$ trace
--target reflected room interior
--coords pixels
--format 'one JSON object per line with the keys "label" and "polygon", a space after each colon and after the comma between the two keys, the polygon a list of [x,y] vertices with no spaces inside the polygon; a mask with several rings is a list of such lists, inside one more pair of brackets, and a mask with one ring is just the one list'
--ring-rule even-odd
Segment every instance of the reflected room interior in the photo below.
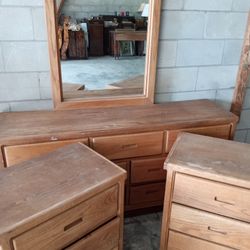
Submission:
{"label": "reflected room interior", "polygon": [[117,96],[136,96],[144,94],[144,84],[147,38],[147,33],[149,10],[149,2],[145,0],[119,0],[114,2],[110,0],[99,0],[92,2],[85,0],[79,1],[65,0],[61,6],[58,6],[57,18],[58,22],[58,42],[61,67],[62,86],[64,99],[76,99],[102,97],[101,98]]}

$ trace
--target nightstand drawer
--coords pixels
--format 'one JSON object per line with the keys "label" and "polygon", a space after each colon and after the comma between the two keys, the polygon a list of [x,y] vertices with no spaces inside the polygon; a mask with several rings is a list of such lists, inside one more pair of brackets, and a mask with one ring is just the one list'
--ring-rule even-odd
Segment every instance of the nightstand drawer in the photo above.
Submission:
{"label": "nightstand drawer", "polygon": [[129,204],[132,204],[130,205],[146,202],[162,201],[163,203],[165,188],[165,183],[156,183],[154,184],[142,185],[135,187],[131,187],[130,190],[130,200]]}
{"label": "nightstand drawer", "polygon": [[101,154],[110,159],[116,159],[129,158],[141,156],[156,155],[162,153],[163,132],[152,132],[150,133],[135,134],[125,135],[119,135],[115,136],[101,137],[91,138],[90,142],[94,150]]}
{"label": "nightstand drawer", "polygon": [[173,197],[173,201],[182,204],[223,215],[248,222],[250,222],[250,190],[221,183],[177,173],[175,179],[175,184]]}
{"label": "nightstand drawer", "polygon": [[225,124],[227,125],[222,125],[207,127],[202,127],[194,128],[169,131],[165,132],[167,133],[166,138],[166,151],[164,152],[168,153],[171,149],[177,138],[180,132],[185,132],[197,134],[201,135],[214,137],[224,139],[228,139],[230,138],[231,126],[230,124]]}
{"label": "nightstand drawer", "polygon": [[44,249],[60,249],[66,246],[82,237],[99,226],[113,218],[117,215],[118,205],[118,186],[115,186],[95,196],[71,209],[47,221],[13,239],[14,249],[18,250],[37,249],[35,250]]}
{"label": "nightstand drawer", "polygon": [[101,250],[113,250],[119,244],[120,224],[120,219],[118,218],[114,220],[103,226],[99,229],[93,232],[69,247],[65,248],[65,250],[94,250],[92,249]]}
{"label": "nightstand drawer", "polygon": [[196,238],[185,235],[177,232],[169,231],[168,250],[229,250],[232,248],[229,248],[222,246],[206,241]]}
{"label": "nightstand drawer", "polygon": [[172,204],[171,216],[170,221],[170,229],[180,232],[212,242],[224,245],[230,247],[238,249],[240,245],[240,249],[249,250],[250,248],[250,224],[242,222],[205,212],[180,205]]}
{"label": "nightstand drawer", "polygon": [[88,145],[88,141],[87,137],[82,139],[71,140],[59,141],[54,141],[42,143],[30,144],[12,146],[8,146],[4,147],[4,151],[6,163],[7,166],[11,166],[33,158],[36,157],[49,153],[56,150],[57,149],[64,146],[75,143],[80,142],[85,144]]}
{"label": "nightstand drawer", "polygon": [[166,179],[166,172],[163,168],[165,158],[154,158],[150,159],[144,159],[132,160],[131,163],[131,183],[140,183],[154,181],[162,181]]}

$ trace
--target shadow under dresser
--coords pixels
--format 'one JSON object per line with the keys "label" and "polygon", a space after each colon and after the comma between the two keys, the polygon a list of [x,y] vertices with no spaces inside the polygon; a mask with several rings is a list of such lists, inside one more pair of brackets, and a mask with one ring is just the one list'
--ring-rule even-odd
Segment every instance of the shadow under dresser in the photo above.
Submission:
{"label": "shadow under dresser", "polygon": [[76,250],[81,249],[90,250],[94,249],[107,250],[123,249],[123,225],[124,203],[124,184],[126,176],[125,171],[84,145],[79,143],[67,146],[56,151],[0,171],[0,249],[5,250],[54,250],[59,249]]}

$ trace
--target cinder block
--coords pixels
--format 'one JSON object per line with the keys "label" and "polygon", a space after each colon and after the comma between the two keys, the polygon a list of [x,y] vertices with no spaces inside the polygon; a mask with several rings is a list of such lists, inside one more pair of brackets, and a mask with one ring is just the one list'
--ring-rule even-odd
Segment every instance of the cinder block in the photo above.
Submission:
{"label": "cinder block", "polygon": [[206,99],[215,100],[216,91],[214,90],[211,90],[207,91],[197,91],[187,92],[169,93],[162,93],[156,94],[155,98],[155,102],[158,103],[169,102],[176,101],[191,100]]}
{"label": "cinder block", "polygon": [[0,45],[0,72],[3,72],[4,71],[4,67],[3,56],[1,44]]}
{"label": "cinder block", "polygon": [[240,122],[237,127],[237,129],[250,129],[250,110],[243,110],[241,114]]}
{"label": "cinder block", "polygon": [[51,72],[41,72],[43,73],[39,73],[39,79],[40,87],[46,87],[46,88],[51,86],[50,73]]}
{"label": "cinder block", "polygon": [[236,79],[238,68],[238,66],[212,66],[210,67],[203,67],[199,68],[197,84],[196,89],[199,90],[217,89],[228,88],[233,88],[235,87]]}
{"label": "cinder block", "polygon": [[162,9],[165,10],[178,10],[182,9],[184,4],[184,0],[163,0],[162,5]]}
{"label": "cinder block", "polygon": [[0,40],[4,41],[5,40],[32,40],[33,38],[33,33],[32,20],[31,9],[29,8],[4,7],[0,7],[0,30],[1,28],[0,36]]}
{"label": "cinder block", "polygon": [[246,92],[246,95],[245,96],[243,108],[246,109],[250,109],[250,89],[248,88]]}
{"label": "cinder block", "polygon": [[186,0],[184,5],[184,9],[189,10],[198,10],[217,11],[227,11],[231,10],[232,2],[234,0],[210,0],[206,1],[198,0]]}
{"label": "cinder block", "polygon": [[234,0],[233,3],[232,10],[235,11],[243,11],[248,12],[250,8],[250,1],[248,0]]}
{"label": "cinder block", "polygon": [[173,92],[184,91],[193,91],[195,88],[197,76],[197,68],[172,68],[170,69],[158,69],[157,76],[156,92],[159,93]]}
{"label": "cinder block", "polygon": [[243,40],[226,40],[223,54],[223,64],[226,65],[238,65],[240,61],[240,58],[243,44]]}
{"label": "cinder block", "polygon": [[40,95],[41,99],[46,99],[44,100],[51,99],[52,99],[52,91],[51,87],[40,87]]}
{"label": "cinder block", "polygon": [[235,89],[225,89],[221,90],[217,90],[216,97],[216,103],[220,104],[223,108],[229,111],[231,106],[234,90]]}
{"label": "cinder block", "polygon": [[195,39],[203,38],[204,29],[205,23],[205,13],[201,12],[191,11],[164,11],[163,13],[162,11],[162,16],[161,23],[166,25],[161,25],[161,29],[160,34],[161,39],[188,39],[190,38]]}
{"label": "cinder block", "polygon": [[12,42],[10,43],[2,43],[4,63],[5,63],[5,70],[8,72],[24,72],[49,71],[49,60],[47,42]]}
{"label": "cinder block", "polygon": [[247,134],[246,143],[250,143],[250,130],[248,130]]}
{"label": "cinder block", "polygon": [[22,1],[18,0],[1,0],[1,5],[18,6],[43,6],[43,2],[45,1],[42,0],[20,0]]}
{"label": "cinder block", "polygon": [[177,56],[177,61],[176,65],[179,66],[191,66],[212,65],[216,65],[221,64],[223,52],[223,45],[224,45],[223,41],[203,40],[187,40],[183,41],[179,41],[178,43]]}
{"label": "cinder block", "polygon": [[242,142],[242,143],[246,142],[247,134],[248,131],[246,130],[236,130],[234,138],[235,141]]}
{"label": "cinder block", "polygon": [[34,39],[37,40],[47,40],[47,30],[45,16],[44,9],[42,8],[35,8],[33,9],[32,10],[33,25],[34,29]]}
{"label": "cinder block", "polygon": [[176,60],[177,42],[175,41],[160,41],[159,44],[158,62],[158,66],[161,67],[170,67],[175,66]]}
{"label": "cinder block", "polygon": [[53,104],[51,100],[40,100],[38,101],[32,101],[16,102],[12,102],[10,103],[10,107],[11,111],[28,111],[45,110],[52,110],[53,108]]}
{"label": "cinder block", "polygon": [[9,112],[10,110],[9,104],[7,103],[0,103],[0,112]]}
{"label": "cinder block", "polygon": [[207,16],[206,25],[205,36],[206,38],[221,39],[243,39],[245,31],[247,19],[247,14],[245,13],[208,13]]}

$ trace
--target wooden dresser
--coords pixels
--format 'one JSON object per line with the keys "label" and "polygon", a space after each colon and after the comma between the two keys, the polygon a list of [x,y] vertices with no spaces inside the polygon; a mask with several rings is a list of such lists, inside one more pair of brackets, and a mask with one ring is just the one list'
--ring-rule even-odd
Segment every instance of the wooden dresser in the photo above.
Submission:
{"label": "wooden dresser", "polygon": [[67,146],[49,154],[0,171],[0,249],[5,250],[35,250],[65,249],[72,250],[84,249],[89,250],[95,249],[102,250],[114,250],[122,249],[123,239],[123,228],[124,184],[126,176],[126,172],[84,145],[79,143]]}
{"label": "wooden dresser", "polygon": [[163,215],[161,241],[161,250],[203,250],[207,249],[216,250],[229,250],[231,249],[250,250],[250,145],[208,137],[183,133],[178,139],[165,164],[165,167],[168,172]]}
{"label": "wooden dresser", "polygon": [[155,105],[103,108],[82,110],[5,113],[0,114],[0,145],[2,154],[0,154],[0,165],[6,167],[49,152],[64,145],[79,142],[84,143],[128,171],[128,178],[126,184],[126,211],[163,205],[165,182],[165,171],[163,171],[163,163],[177,136],[180,131],[186,131],[227,139],[231,139],[234,133],[237,117],[221,108],[211,101],[204,100],[188,101]]}

